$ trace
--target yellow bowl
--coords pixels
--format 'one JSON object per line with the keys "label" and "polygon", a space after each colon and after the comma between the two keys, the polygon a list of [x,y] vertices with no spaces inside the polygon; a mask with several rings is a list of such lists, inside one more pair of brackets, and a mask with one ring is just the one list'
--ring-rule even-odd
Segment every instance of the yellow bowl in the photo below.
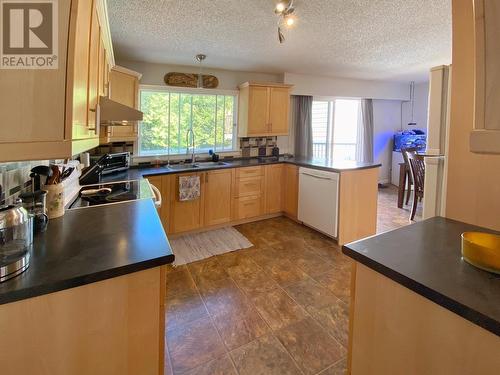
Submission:
{"label": "yellow bowl", "polygon": [[500,235],[478,232],[464,232],[462,235],[462,255],[464,260],[474,266],[487,271],[500,274]]}

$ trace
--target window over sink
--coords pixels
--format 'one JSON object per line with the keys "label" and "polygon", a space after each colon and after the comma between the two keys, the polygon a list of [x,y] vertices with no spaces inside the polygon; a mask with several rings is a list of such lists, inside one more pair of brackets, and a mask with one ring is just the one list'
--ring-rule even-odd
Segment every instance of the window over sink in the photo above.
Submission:
{"label": "window over sink", "polygon": [[237,115],[237,92],[221,90],[170,88],[143,86],[139,89],[140,99],[140,109],[144,114],[143,120],[140,125],[139,138],[139,156],[171,155],[186,154],[188,149],[191,150],[191,138],[187,138],[188,129],[192,129],[194,133],[196,153],[206,153],[211,149],[217,152],[232,151],[236,149],[237,143],[236,121]]}

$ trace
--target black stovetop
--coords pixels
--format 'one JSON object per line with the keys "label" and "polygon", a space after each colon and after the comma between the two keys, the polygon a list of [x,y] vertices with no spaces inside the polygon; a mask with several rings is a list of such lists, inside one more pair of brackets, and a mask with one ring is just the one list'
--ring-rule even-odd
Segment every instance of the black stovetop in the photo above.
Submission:
{"label": "black stovetop", "polygon": [[[129,181],[82,186],[78,195],[73,202],[69,205],[68,209],[80,208],[121,202],[149,198],[153,198],[153,194],[147,180],[133,180]],[[111,192],[105,191],[98,192],[89,196],[82,196],[82,192],[91,189],[103,189],[105,188],[111,189]]]}

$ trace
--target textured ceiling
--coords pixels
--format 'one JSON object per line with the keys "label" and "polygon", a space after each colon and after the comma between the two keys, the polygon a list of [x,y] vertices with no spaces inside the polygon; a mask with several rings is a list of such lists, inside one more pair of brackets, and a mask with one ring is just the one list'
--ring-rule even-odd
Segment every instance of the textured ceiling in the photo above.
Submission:
{"label": "textured ceiling", "polygon": [[286,41],[282,46],[277,41],[276,18],[273,12],[275,0],[107,0],[113,43],[117,59],[184,65],[195,65],[194,56],[199,53],[207,54],[206,67],[257,72],[276,73],[288,72],[318,75],[406,81],[412,79],[425,80],[430,67],[451,62],[451,0],[295,0],[297,20],[296,26],[285,33]]}

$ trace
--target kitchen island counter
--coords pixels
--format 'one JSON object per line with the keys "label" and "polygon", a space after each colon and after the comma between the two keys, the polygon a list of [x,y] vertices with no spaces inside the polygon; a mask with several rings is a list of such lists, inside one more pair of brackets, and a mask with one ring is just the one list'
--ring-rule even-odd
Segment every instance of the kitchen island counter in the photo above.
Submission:
{"label": "kitchen island counter", "polygon": [[107,374],[111,375],[134,374],[163,374],[165,350],[164,344],[165,324],[166,264],[173,262],[174,258],[154,204],[150,199],[70,210],[61,218],[51,220],[45,233],[37,234],[34,240],[33,254],[29,268],[21,275],[0,284],[0,362],[3,374],[49,374],[53,375],[80,374]]}
{"label": "kitchen island counter", "polygon": [[494,232],[493,231],[457,221],[440,217],[436,217],[343,246],[343,253],[355,260],[352,271],[349,352],[351,374],[384,373],[401,373],[424,374],[497,374],[500,364],[500,277],[472,266],[461,258],[461,233],[468,231]]}

